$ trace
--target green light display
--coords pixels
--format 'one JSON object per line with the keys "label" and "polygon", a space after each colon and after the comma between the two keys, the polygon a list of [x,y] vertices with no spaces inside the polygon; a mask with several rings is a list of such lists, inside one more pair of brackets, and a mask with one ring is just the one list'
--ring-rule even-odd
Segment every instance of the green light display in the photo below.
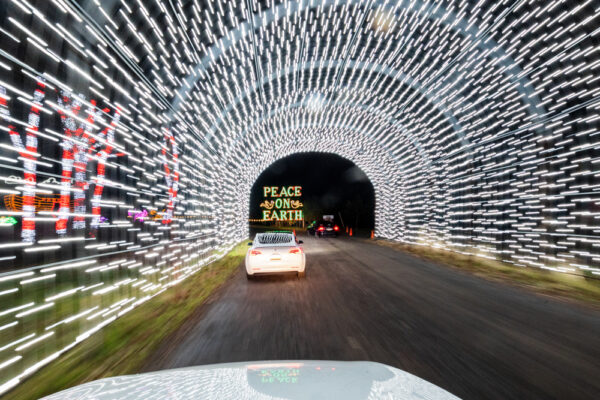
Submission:
{"label": "green light display", "polygon": [[13,217],[0,216],[0,226],[6,226],[13,225],[17,224],[17,220]]}
{"label": "green light display", "polygon": [[263,186],[264,201],[260,205],[262,211],[263,221],[301,221],[304,219],[303,212],[303,204],[300,200],[302,193],[302,186]]}

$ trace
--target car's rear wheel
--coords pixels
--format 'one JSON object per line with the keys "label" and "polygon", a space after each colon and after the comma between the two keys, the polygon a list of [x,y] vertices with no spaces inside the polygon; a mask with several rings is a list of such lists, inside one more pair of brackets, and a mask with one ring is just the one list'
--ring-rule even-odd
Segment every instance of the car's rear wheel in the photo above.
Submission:
{"label": "car's rear wheel", "polygon": [[306,274],[306,271],[301,271],[300,273],[300,270],[297,274],[298,278],[305,278]]}
{"label": "car's rear wheel", "polygon": [[254,276],[247,273],[246,275],[247,279],[248,280],[253,280],[254,278]]}

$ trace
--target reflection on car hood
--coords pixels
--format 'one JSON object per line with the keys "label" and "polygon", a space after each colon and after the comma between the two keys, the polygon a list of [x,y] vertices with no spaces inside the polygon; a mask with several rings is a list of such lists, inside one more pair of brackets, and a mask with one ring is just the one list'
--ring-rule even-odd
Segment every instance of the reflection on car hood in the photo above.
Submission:
{"label": "reflection on car hood", "polygon": [[413,375],[392,367],[372,362],[296,361],[269,361],[261,362],[229,363],[177,369],[103,379],[84,384],[46,397],[46,399],[145,399],[285,399],[379,399],[434,400],[459,399],[444,390]]}

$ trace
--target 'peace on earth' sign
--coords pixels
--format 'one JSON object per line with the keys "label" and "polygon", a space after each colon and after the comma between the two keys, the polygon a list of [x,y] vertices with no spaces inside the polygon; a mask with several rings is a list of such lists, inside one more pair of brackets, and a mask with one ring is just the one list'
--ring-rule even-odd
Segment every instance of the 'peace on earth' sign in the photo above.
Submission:
{"label": "'peace on earth' sign", "polygon": [[303,220],[303,205],[298,198],[302,195],[302,186],[264,186],[263,191],[265,200],[260,204],[264,221],[299,221]]}
{"label": "'peace on earth' sign", "polygon": [[265,186],[263,188],[264,198],[273,197],[301,197],[302,186],[285,186],[281,187],[275,186]]}

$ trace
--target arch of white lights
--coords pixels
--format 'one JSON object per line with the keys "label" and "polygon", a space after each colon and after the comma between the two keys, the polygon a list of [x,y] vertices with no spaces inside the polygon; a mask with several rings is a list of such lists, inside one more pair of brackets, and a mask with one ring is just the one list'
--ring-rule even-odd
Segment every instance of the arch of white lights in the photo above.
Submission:
{"label": "arch of white lights", "polygon": [[[177,0],[53,1],[9,0],[0,27],[0,365],[0,394],[119,316],[198,271],[247,235],[249,192],[258,175],[275,160],[300,151],[334,152],[356,163],[371,179],[376,193],[376,236],[497,259],[513,264],[593,277],[600,274],[600,181],[600,54],[600,8],[594,0],[519,0]],[[57,313],[74,304],[72,316]]]}
{"label": "arch of white lights", "polygon": [[[376,207],[375,218],[375,227],[380,234],[393,237],[392,231],[386,231],[388,226],[401,226],[398,222],[394,224],[387,224],[392,219],[396,220],[395,215],[385,213],[397,207],[393,204],[404,197],[399,182],[394,180],[394,169],[385,168],[386,164],[391,166],[394,161],[388,156],[382,156],[384,149],[380,146],[373,145],[368,143],[361,146],[351,142],[357,140],[357,135],[354,131],[337,127],[317,126],[300,126],[292,132],[300,138],[292,141],[287,136],[279,141],[273,142],[268,152],[253,152],[249,154],[250,158],[243,161],[241,175],[246,183],[242,186],[240,191],[246,202],[241,203],[237,211],[243,215],[248,215],[250,204],[250,192],[254,183],[260,174],[277,160],[293,154],[305,152],[333,153],[352,161],[365,173],[371,182],[380,182],[387,180],[388,184],[380,186],[374,186]],[[240,229],[244,229],[248,226],[243,220],[240,224]],[[385,165],[374,165],[374,157]],[[381,225],[380,221],[387,222]]]}

